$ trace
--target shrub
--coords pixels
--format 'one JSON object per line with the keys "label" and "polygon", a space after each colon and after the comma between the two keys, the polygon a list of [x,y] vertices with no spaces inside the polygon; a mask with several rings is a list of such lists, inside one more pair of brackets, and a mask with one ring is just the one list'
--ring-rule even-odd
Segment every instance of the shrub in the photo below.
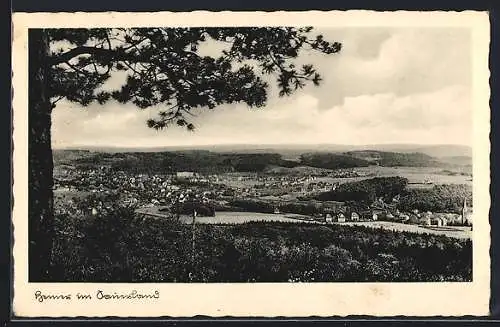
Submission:
{"label": "shrub", "polygon": [[376,281],[470,281],[472,274],[472,244],[470,240],[462,240],[441,236],[408,233],[359,227],[335,225],[331,226],[280,222],[255,222],[237,225],[197,225],[195,231],[195,246],[193,251],[192,243],[193,227],[173,220],[142,219],[127,209],[118,209],[105,215],[93,217],[60,215],[56,217],[56,235],[52,264],[54,281],[120,282],[257,282]]}

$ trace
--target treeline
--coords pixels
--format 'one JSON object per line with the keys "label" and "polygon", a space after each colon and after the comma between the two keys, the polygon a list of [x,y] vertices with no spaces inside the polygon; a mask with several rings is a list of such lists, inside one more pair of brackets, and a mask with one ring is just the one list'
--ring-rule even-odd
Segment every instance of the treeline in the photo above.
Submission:
{"label": "treeline", "polygon": [[390,203],[398,195],[400,196],[396,205],[399,210],[407,212],[417,209],[421,211],[460,213],[462,208],[464,199],[466,199],[470,207],[472,204],[472,190],[471,186],[465,184],[437,185],[429,189],[407,189],[408,181],[406,178],[398,177],[379,177],[360,181],[341,184],[333,191],[321,193],[315,197],[316,200],[323,201],[335,201],[365,203],[372,203],[379,198],[383,198],[384,203]]}
{"label": "treeline", "polygon": [[461,240],[440,236],[336,225],[330,226],[305,224],[269,223],[252,223],[226,226],[198,225],[195,231],[195,247],[193,252],[191,226],[178,223],[174,220],[140,220],[131,211],[121,210],[104,217],[73,217],[57,215],[56,219],[55,241],[51,271],[52,282],[283,282],[373,282],[470,281],[472,277],[472,245],[470,240]]}
{"label": "treeline", "polygon": [[54,151],[54,159],[56,164],[73,164],[82,168],[93,168],[97,166],[106,166],[134,173],[169,173],[179,171],[192,171],[202,173],[247,172],[261,172],[271,166],[277,166],[291,168],[298,166],[308,166],[317,168],[334,169],[365,167],[376,164],[384,166],[406,166],[415,167],[438,166],[443,165],[434,158],[421,153],[403,153],[372,151],[355,151],[343,153],[305,153],[301,155],[299,161],[284,160],[280,154],[274,153],[220,153],[203,150],[163,152],[140,152],[112,153],[81,151],[71,151]]}
{"label": "treeline", "polygon": [[389,202],[396,196],[404,192],[405,189],[408,184],[408,179],[396,176],[398,177],[378,177],[355,182],[341,184],[333,191],[325,192],[318,195],[315,199],[322,201],[330,201],[357,202],[372,203],[378,198],[383,198],[384,202]]}
{"label": "treeline", "polygon": [[399,166],[416,167],[439,167],[444,165],[435,158],[422,153],[402,153],[394,152],[372,151],[351,151],[344,153],[310,153],[301,155],[300,160],[301,164],[314,167],[332,169],[366,167],[372,165],[377,165],[389,167]]}
{"label": "treeline", "polygon": [[469,206],[472,206],[472,187],[464,184],[457,185],[437,185],[430,189],[411,189],[404,192],[401,197],[398,206],[400,210],[409,211],[415,209],[422,211],[441,212],[449,212],[460,213],[462,209],[464,200],[465,198],[467,201]]}
{"label": "treeline", "polygon": [[418,167],[434,167],[442,165],[438,160],[428,155],[421,153],[410,153],[388,152],[379,152],[381,158],[378,165],[389,167],[397,166]]}
{"label": "treeline", "polygon": [[300,155],[300,161],[301,165],[309,166],[318,168],[333,169],[349,168],[360,167],[366,167],[370,165],[370,162],[347,155],[342,154],[330,153],[308,153]]}
{"label": "treeline", "polygon": [[233,211],[235,207],[240,211],[256,212],[265,213],[273,213],[276,207],[282,212],[287,213],[292,213],[306,215],[311,215],[323,212],[323,206],[319,203],[315,203],[311,201],[298,201],[286,203],[284,202],[277,206],[269,201],[253,199],[235,199],[229,202],[229,209],[231,207]]}
{"label": "treeline", "polygon": [[287,160],[282,159],[281,154],[269,153],[267,154],[265,153],[248,154],[244,153],[236,154],[230,153],[232,154],[219,154],[223,160],[223,162],[231,167],[236,171],[241,172],[262,172],[268,167],[272,165],[286,167],[291,168],[295,167],[299,165],[299,163],[293,161]]}
{"label": "treeline", "polygon": [[288,167],[296,167],[298,163],[287,160],[283,160],[279,154],[271,153],[243,154],[227,153],[218,153],[199,150],[201,151],[159,152],[112,153],[96,153],[90,156],[86,156],[73,160],[76,165],[83,168],[93,168],[99,166],[109,166],[115,169],[126,171],[132,173],[170,173],[180,171],[190,171],[202,173],[247,172],[261,172],[269,166],[274,165]]}

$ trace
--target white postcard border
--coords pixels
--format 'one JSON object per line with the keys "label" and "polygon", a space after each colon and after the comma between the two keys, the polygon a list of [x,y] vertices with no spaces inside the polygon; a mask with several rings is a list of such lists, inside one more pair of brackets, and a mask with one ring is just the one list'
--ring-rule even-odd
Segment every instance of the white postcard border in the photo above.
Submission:
{"label": "white postcard border", "polygon": [[[13,310],[17,317],[72,317],[76,316],[97,317],[115,316],[124,317],[154,317],[158,316],[191,317],[196,315],[249,317],[254,316],[275,317],[371,315],[378,316],[410,315],[417,316],[488,315],[490,288],[490,232],[489,219],[490,193],[489,134],[490,128],[488,68],[489,36],[489,24],[487,12],[382,12],[360,11],[328,12],[311,11],[307,12],[263,12],[119,13],[13,13],[13,20],[13,181],[14,205],[13,214],[14,236],[14,289]],[[298,25],[350,27],[412,26],[425,27],[463,27],[471,29],[473,37],[473,74],[474,128],[473,167],[474,217],[473,246],[473,283],[307,283],[169,284],[28,283],[27,197],[28,147],[27,139],[28,77],[27,33],[29,28],[76,27],[229,26],[253,26],[257,24],[263,26]],[[100,300],[95,297],[98,290],[108,293],[126,293],[136,290],[143,293],[160,292],[159,300],[126,301]],[[67,294],[88,293],[94,296],[94,300],[50,301],[38,302],[33,295],[38,290],[48,293]]]}

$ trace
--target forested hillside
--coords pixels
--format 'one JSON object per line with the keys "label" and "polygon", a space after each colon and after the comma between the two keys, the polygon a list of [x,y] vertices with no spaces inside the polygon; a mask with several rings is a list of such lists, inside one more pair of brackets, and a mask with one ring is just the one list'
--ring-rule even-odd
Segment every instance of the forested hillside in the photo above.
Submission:
{"label": "forested hillside", "polygon": [[472,187],[467,185],[437,185],[430,189],[412,189],[408,190],[403,193],[398,206],[402,210],[408,211],[413,209],[417,209],[422,211],[443,212],[451,212],[460,213],[462,208],[464,199],[466,199],[471,206],[472,202]]}
{"label": "forested hillside", "polygon": [[361,167],[365,167],[370,165],[369,161],[357,158],[349,155],[332,153],[305,153],[300,156],[300,162],[302,165],[315,167],[320,168],[333,169],[346,168]]}
{"label": "forested hillside", "polygon": [[341,184],[333,191],[321,193],[317,197],[318,200],[323,201],[352,201],[370,203],[381,197],[387,202],[389,202],[397,195],[403,193],[408,183],[407,178],[397,177],[379,177],[375,178],[355,182]]}
{"label": "forested hillside", "polygon": [[400,177],[384,177],[364,180],[357,182],[345,183],[338,186],[336,190],[322,193],[315,198],[321,201],[352,201],[366,203],[371,203],[381,196],[385,202],[388,203],[397,195],[401,195],[397,205],[398,209],[408,212],[417,209],[421,211],[442,212],[449,212],[460,213],[465,199],[472,205],[472,186],[463,184],[452,184],[436,185],[431,188],[425,189],[407,189],[408,179]]}
{"label": "forested hillside", "polygon": [[82,168],[91,168],[99,166],[108,166],[117,169],[127,171],[133,173],[171,173],[179,171],[191,171],[203,173],[218,173],[235,171],[242,172],[259,172],[271,165],[287,167],[296,167],[298,163],[291,161],[283,160],[279,154],[270,153],[248,154],[218,153],[202,150],[196,151],[163,152],[141,152],[119,153],[83,152],[78,151],[76,154],[71,151],[67,151],[63,154],[59,152],[54,157],[56,164],[72,164]]}
{"label": "forested hillside", "polygon": [[[394,166],[421,167],[448,167],[451,163],[442,161],[430,156],[420,153],[404,153],[373,151],[353,151],[342,153],[324,153],[320,152],[304,153],[300,156],[298,161],[286,160],[279,153],[224,153],[205,150],[199,150],[160,152],[95,152],[80,150],[55,150],[54,155],[55,164],[70,164],[82,168],[90,168],[98,166],[105,166],[136,173],[169,173],[179,171],[191,171],[203,173],[244,172],[261,172],[270,167],[284,167],[291,168],[299,166],[305,166],[332,170],[337,169],[363,167],[374,165],[393,167]],[[464,158],[460,161],[467,163]]]}
{"label": "forested hillside", "polygon": [[396,166],[419,167],[429,167],[440,166],[441,164],[437,159],[428,155],[421,153],[417,152],[413,153],[386,152],[382,151],[352,151],[350,152],[346,152],[346,154],[355,158],[367,161],[371,163],[377,164],[382,166],[391,167]]}

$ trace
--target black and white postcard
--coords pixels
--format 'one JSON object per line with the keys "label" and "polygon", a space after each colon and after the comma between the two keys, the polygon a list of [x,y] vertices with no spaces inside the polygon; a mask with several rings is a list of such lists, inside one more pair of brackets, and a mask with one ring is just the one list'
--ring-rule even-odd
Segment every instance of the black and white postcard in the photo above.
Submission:
{"label": "black and white postcard", "polygon": [[191,317],[196,316],[275,317],[371,315],[454,316],[487,314],[490,293],[489,158],[489,14],[482,12],[429,12],[313,11],[309,12],[73,13],[14,13],[13,18],[13,138],[14,314],[23,317]]}

